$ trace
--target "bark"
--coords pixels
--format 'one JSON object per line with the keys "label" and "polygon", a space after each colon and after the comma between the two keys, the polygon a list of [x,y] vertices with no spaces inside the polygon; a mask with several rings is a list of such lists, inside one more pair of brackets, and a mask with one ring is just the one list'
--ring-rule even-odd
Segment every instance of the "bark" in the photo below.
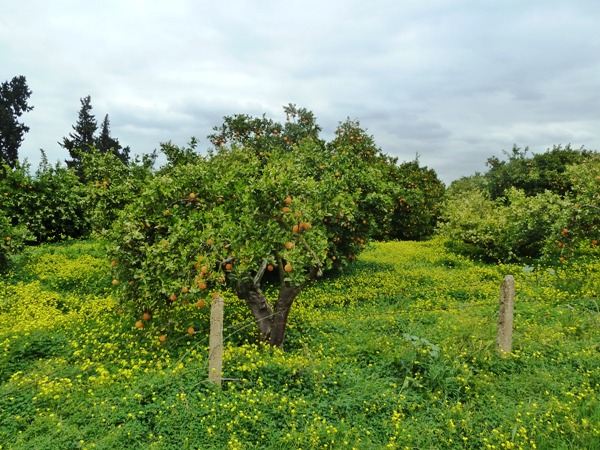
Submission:
{"label": "bark", "polygon": [[269,340],[272,330],[272,325],[273,311],[261,289],[252,283],[244,283],[238,286],[237,292],[238,298],[245,300],[249,308],[252,312],[257,322],[260,335],[260,340],[264,342]]}
{"label": "bark", "polygon": [[281,288],[274,310],[270,340],[271,345],[281,348],[284,342],[285,332],[288,317],[293,301],[302,288],[303,287],[286,285]]}

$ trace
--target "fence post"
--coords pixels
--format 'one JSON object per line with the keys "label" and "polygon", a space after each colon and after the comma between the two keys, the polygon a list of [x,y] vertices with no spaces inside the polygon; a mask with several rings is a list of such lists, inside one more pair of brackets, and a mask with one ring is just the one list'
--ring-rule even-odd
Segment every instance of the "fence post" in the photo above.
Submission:
{"label": "fence post", "polygon": [[219,295],[213,299],[211,306],[210,325],[209,348],[208,375],[209,381],[221,387],[222,375],[223,334],[223,319],[224,301],[222,297]]}
{"label": "fence post", "polygon": [[506,275],[503,280],[500,287],[500,297],[499,312],[497,334],[497,350],[501,355],[505,355],[511,352],[512,348],[513,314],[514,308],[515,286],[514,277],[511,275]]}

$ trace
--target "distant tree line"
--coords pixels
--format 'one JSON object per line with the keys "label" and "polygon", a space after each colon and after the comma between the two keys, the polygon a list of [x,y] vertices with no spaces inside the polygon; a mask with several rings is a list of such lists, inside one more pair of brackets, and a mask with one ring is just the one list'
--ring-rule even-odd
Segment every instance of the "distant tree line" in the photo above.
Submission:
{"label": "distant tree line", "polygon": [[[111,135],[109,114],[106,114],[99,128],[95,117],[92,113],[91,95],[89,96],[80,99],[81,103],[77,121],[69,135],[63,138],[59,145],[68,151],[70,158],[65,161],[68,168],[72,168],[79,179],[84,182],[84,172],[82,164],[82,159],[84,155],[96,150],[102,153],[111,153],[119,159],[125,165],[129,164],[130,148],[122,146],[117,138]],[[19,162],[18,153],[25,135],[30,128],[21,122],[21,116],[34,108],[28,103],[32,92],[29,88],[25,76],[20,75],[0,84],[0,169],[0,175],[5,174],[4,164],[13,169],[17,168]]]}

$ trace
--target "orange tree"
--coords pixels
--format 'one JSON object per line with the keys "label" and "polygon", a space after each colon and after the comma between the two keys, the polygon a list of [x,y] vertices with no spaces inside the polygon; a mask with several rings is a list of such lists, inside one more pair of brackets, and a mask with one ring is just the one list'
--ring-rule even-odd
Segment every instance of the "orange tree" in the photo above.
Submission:
{"label": "orange tree", "polygon": [[[285,124],[243,116],[225,117],[225,124],[210,137],[216,148],[192,163],[172,166],[158,174],[123,212],[110,234],[115,285],[124,309],[130,310],[138,320],[136,326],[144,328],[150,319],[162,335],[192,329],[195,310],[209,299],[208,295],[230,287],[247,304],[258,325],[260,340],[279,347],[283,344],[287,319],[295,298],[301,289],[331,268],[352,261],[365,246],[370,234],[370,224],[377,222],[373,211],[362,206],[375,200],[359,184],[375,186],[383,175],[358,153],[344,145],[328,145],[318,137],[318,129],[311,112],[289,105]],[[277,280],[278,297],[271,303],[264,293],[264,281],[270,271]]]}

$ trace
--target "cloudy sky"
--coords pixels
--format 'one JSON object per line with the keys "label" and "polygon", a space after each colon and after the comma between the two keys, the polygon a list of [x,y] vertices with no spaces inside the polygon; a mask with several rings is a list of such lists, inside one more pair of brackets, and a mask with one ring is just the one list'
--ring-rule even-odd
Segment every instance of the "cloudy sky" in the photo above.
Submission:
{"label": "cloudy sky", "polygon": [[324,138],[330,137],[337,124],[348,117],[359,120],[385,152],[408,161],[418,156],[422,164],[434,169],[445,183],[485,169],[485,160],[517,144],[538,154],[558,143],[600,150],[600,2],[596,0],[245,0],[204,1],[200,0],[0,0],[0,82],[24,74],[33,93],[29,102],[35,109],[22,118],[30,128],[19,154],[37,166],[41,147],[52,162],[69,157],[56,143],[71,132],[83,97],[90,95],[98,123],[109,113],[113,136],[136,153],[149,153],[167,140],[183,146],[193,135],[200,140],[200,148],[208,148],[206,137],[225,115],[243,113],[284,120],[282,106],[291,103],[313,110],[324,130]]}

